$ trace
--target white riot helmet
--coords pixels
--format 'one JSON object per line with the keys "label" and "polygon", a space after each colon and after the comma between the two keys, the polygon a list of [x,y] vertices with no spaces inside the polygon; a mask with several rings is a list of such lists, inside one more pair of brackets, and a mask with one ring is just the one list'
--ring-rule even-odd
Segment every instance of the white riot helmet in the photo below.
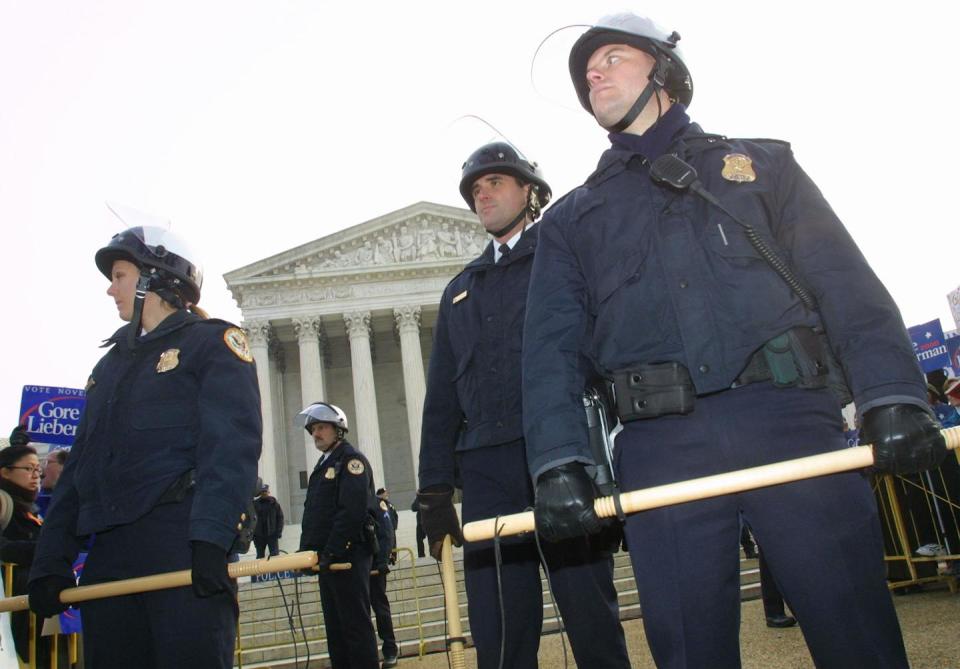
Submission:
{"label": "white riot helmet", "polygon": [[628,127],[643,109],[649,99],[660,89],[666,90],[670,97],[685,106],[689,106],[693,93],[693,85],[691,76],[678,46],[680,35],[676,32],[667,33],[648,18],[629,13],[621,13],[603,17],[581,35],[570,51],[568,64],[571,78],[581,105],[592,114],[586,75],[588,60],[597,49],[605,45],[622,43],[646,52],[654,58],[655,65],[647,85],[625,117],[607,129],[618,133]]}
{"label": "white riot helmet", "polygon": [[342,439],[344,434],[349,431],[348,421],[345,413],[338,406],[323,402],[315,402],[306,407],[297,415],[297,419],[302,420],[302,425],[307,432],[311,434],[311,428],[314,423],[321,422],[329,423],[335,426],[338,431],[338,438]]}

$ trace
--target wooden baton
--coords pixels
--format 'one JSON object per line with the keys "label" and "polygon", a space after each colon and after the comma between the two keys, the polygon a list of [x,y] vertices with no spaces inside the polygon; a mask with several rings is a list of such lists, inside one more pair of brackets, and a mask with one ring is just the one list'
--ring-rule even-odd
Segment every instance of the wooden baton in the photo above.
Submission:
{"label": "wooden baton", "polygon": [[[868,467],[874,463],[872,448],[869,444],[832,452],[658,486],[619,494],[620,504],[625,514],[686,502],[698,500],[826,475]],[[496,534],[507,536],[535,531],[534,512],[524,512],[505,516],[468,523],[462,528],[465,541],[479,541],[493,538]],[[603,518],[617,516],[613,496],[595,499],[594,509],[597,516]],[[940,430],[948,449],[960,449],[960,426]]]}
{"label": "wooden baton", "polygon": [[[60,601],[66,605],[90,600],[133,594],[191,585],[191,569],[183,570],[65,589],[60,595]],[[304,551],[283,556],[232,563],[228,564],[228,573],[231,578],[312,568],[318,561],[316,551]],[[0,600],[0,612],[27,610],[29,606],[27,594]]]}

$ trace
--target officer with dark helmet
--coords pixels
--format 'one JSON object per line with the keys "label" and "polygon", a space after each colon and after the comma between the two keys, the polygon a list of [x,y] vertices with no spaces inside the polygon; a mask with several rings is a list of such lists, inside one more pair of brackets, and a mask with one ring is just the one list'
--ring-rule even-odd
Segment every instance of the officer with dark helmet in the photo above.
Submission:
{"label": "officer with dark helmet", "polygon": [[[595,532],[594,494],[584,468],[592,463],[578,399],[586,371],[598,372],[614,384],[622,431],[617,438],[615,461],[621,489],[632,490],[846,448],[839,411],[848,387],[862,419],[862,440],[873,444],[877,471],[905,474],[937,465],[946,449],[927,406],[924,382],[895,304],[810,178],[796,164],[788,144],[779,141],[731,139],[706,133],[686,115],[694,87],[678,46],[679,34],[661,31],[649,19],[623,14],[605,18],[583,33],[570,52],[569,69],[581,103],[609,133],[611,145],[588,180],[555,205],[544,220],[530,284],[523,361],[525,434],[530,470],[536,482],[536,527],[551,541]],[[887,586],[876,503],[863,473],[851,472],[643,512],[629,517],[626,528],[649,644],[659,667],[739,667],[737,548],[740,512],[750,525],[799,622],[817,667],[906,667],[908,662]]]}
{"label": "officer with dark helmet", "polygon": [[[535,163],[528,161],[510,144],[498,142],[479,147],[464,163],[459,191],[494,240],[448,284],[442,296],[430,360],[423,416],[418,501],[432,556],[439,558],[443,538],[449,533],[460,546],[460,528],[453,502],[455,457],[463,492],[464,522],[523,511],[533,503],[533,490],[526,465],[522,426],[520,356],[527,287],[540,227],[534,224],[552,194]],[[480,667],[536,668],[543,607],[539,559],[533,537],[505,539],[498,559],[492,542],[470,543],[463,553],[470,626]],[[544,547],[553,591],[570,638],[577,663],[583,667],[629,667],[612,576],[612,555],[603,542],[580,537]]]}
{"label": "officer with dark helmet", "polygon": [[[349,429],[346,415],[339,407],[325,402],[315,402],[303,409],[296,418],[312,437],[321,456],[310,476],[304,506],[300,550],[313,550],[319,554],[319,588],[330,657],[333,668],[377,669],[379,665],[376,637],[370,617],[370,573],[376,548],[375,531],[376,508],[372,470],[366,458],[344,438]],[[351,564],[348,570],[330,570],[331,565]]]}
{"label": "officer with dark helmet", "polygon": [[[79,551],[93,538],[80,583],[85,585],[184,569],[192,571],[192,586],[85,602],[83,606],[84,660],[87,667],[232,667],[237,611],[235,584],[227,574],[227,557],[244,527],[250,491],[254,486],[261,447],[260,399],[255,366],[243,331],[229,323],[207,317],[199,307],[201,274],[196,258],[176,236],[165,228],[138,224],[119,233],[95,254],[96,266],[111,282],[107,293],[115,302],[124,326],[104,343],[109,350],[95,367],[87,383],[86,406],[72,451],[57,485],[39,539],[29,585],[29,604],[38,615],[51,616],[65,609],[58,599],[63,590],[76,585],[71,567]],[[127,226],[150,218],[133,210],[113,209]]]}

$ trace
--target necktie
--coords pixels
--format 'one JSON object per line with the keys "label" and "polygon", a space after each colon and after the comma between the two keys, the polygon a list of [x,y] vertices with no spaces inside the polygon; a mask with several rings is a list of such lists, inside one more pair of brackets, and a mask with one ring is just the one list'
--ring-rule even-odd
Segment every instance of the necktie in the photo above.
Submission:
{"label": "necktie", "polygon": [[501,255],[499,260],[497,264],[505,264],[508,258],[511,251],[510,247],[506,244],[501,244],[499,247],[499,251]]}

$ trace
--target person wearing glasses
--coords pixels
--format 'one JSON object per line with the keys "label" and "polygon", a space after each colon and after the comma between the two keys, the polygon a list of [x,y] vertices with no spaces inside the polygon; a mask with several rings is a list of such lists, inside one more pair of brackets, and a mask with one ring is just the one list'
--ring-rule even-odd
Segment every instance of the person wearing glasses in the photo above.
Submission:
{"label": "person wearing glasses", "polygon": [[[5,497],[2,509],[3,540],[0,544],[0,558],[3,562],[15,564],[12,574],[12,595],[26,594],[28,576],[42,522],[38,516],[35,501],[40,488],[41,469],[36,449],[26,443],[19,443],[0,450],[0,495]],[[29,630],[29,611],[20,611],[12,614],[11,625],[16,650],[22,662],[28,662]],[[45,662],[49,659],[49,644],[41,641],[39,632],[42,626],[37,625],[36,629],[38,666],[46,666]],[[12,434],[11,442],[16,444]]]}

